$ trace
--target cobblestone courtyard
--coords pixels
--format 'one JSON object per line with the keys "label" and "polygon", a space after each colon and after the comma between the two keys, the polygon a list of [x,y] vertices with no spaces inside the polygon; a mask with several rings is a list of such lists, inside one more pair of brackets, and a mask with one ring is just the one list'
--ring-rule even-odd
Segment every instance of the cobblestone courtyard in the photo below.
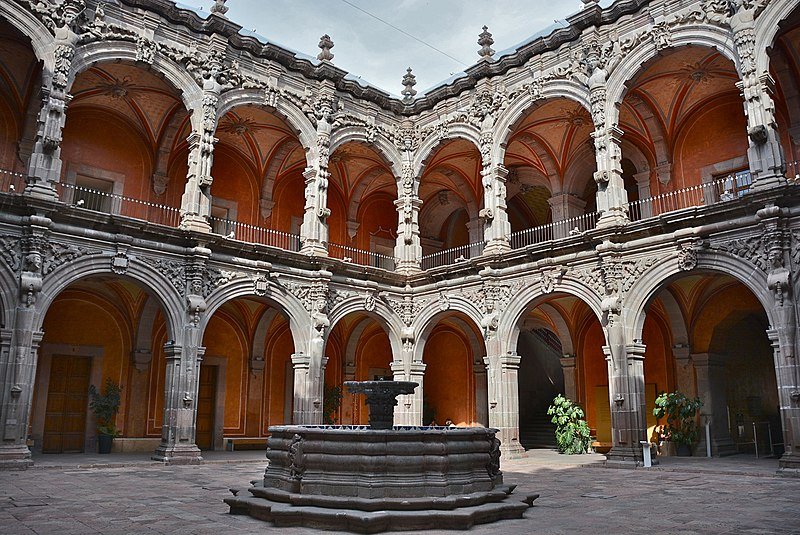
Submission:
{"label": "cobblestone courtyard", "polygon": [[[617,470],[575,465],[573,459],[596,464],[599,458],[590,456],[567,458],[548,452],[536,452],[525,458],[503,463],[506,482],[517,483],[522,491],[540,492],[541,496],[522,519],[474,527],[469,533],[507,533],[516,535],[534,533],[670,533],[800,533],[800,478],[774,477],[775,461],[757,461],[743,457],[720,460],[697,459],[666,463],[656,470]],[[117,458],[117,463],[94,469],[58,463],[68,455],[45,460],[36,468],[21,472],[0,472],[0,532],[4,534],[187,534],[262,533],[272,527],[248,517],[229,515],[222,499],[229,495],[228,487],[243,487],[263,473],[264,465],[256,452],[245,452],[197,466],[165,466],[144,461],[126,462]],[[284,528],[280,531],[289,535],[314,532],[304,528]]]}

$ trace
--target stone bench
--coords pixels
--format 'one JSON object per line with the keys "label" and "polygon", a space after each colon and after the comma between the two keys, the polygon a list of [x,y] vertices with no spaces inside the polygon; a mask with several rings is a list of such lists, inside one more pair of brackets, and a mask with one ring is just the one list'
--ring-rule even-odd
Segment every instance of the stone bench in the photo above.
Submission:
{"label": "stone bench", "polygon": [[267,442],[267,437],[224,437],[223,440],[224,451],[247,450],[266,450]]}

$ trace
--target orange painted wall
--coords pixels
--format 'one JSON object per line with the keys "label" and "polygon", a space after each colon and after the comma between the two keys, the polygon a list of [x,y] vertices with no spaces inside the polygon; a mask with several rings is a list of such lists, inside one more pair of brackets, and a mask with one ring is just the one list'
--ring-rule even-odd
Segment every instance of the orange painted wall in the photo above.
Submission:
{"label": "orange painted wall", "polygon": [[274,186],[273,197],[275,203],[269,222],[269,227],[286,232],[291,232],[291,220],[293,216],[302,219],[304,212],[305,199],[304,192],[304,179],[301,172],[297,171],[284,175],[277,180]]}
{"label": "orange painted wall", "polygon": [[746,122],[741,101],[736,99],[726,99],[717,101],[693,113],[678,135],[674,150],[673,172],[671,181],[672,189],[677,189],[701,183],[701,168],[719,162],[746,155],[748,144],[746,134]]}
{"label": "orange painted wall", "polygon": [[763,309],[754,295],[749,291],[737,284],[729,287],[713,295],[713,299],[693,314],[693,318],[690,331],[690,343],[693,353],[704,353],[710,351],[710,345],[714,330],[719,322],[734,311],[762,311]]}
{"label": "orange painted wall", "polygon": [[263,391],[268,393],[261,400],[261,409],[262,415],[259,419],[260,431],[261,436],[268,435],[268,426],[291,423],[291,419],[285,419],[285,411],[291,411],[291,406],[286,406],[284,402],[287,388],[291,390],[292,385],[286,383],[286,368],[291,365],[291,356],[294,352],[294,343],[286,320],[278,317],[273,323],[267,334],[266,353],[265,360],[267,364],[265,368],[263,379]]}
{"label": "orange painted wall", "polygon": [[577,347],[576,364],[578,368],[582,386],[581,404],[585,411],[588,424],[591,428],[596,429],[598,423],[596,419],[597,404],[603,403],[608,404],[608,399],[596,399],[596,386],[608,386],[608,377],[607,364],[602,348],[606,343],[602,329],[598,321],[591,321],[579,336],[579,343]]}
{"label": "orange painted wall", "polygon": [[364,250],[370,250],[371,235],[375,235],[381,228],[383,230],[377,235],[383,238],[391,239],[389,232],[396,233],[397,223],[397,212],[391,196],[383,194],[375,194],[370,196],[362,202],[357,219],[360,223],[355,239],[354,247]]}
{"label": "orange painted wall", "polygon": [[[674,383],[673,367],[672,344],[668,329],[661,318],[650,312],[646,317],[643,330],[642,339],[646,346],[644,364],[645,384],[655,384],[656,393],[663,391],[671,391]],[[647,406],[647,410],[650,414],[655,406]]]}
{"label": "orange painted wall", "polygon": [[[370,370],[380,369],[389,370],[392,359],[391,347],[388,336],[381,327],[376,324],[363,332],[356,350],[356,381],[374,380]],[[368,424],[368,411],[365,401],[365,396],[356,394],[353,406],[353,423],[358,424]],[[343,396],[354,396],[353,394],[343,393]]]}
{"label": "orange painted wall", "polygon": [[236,219],[239,222],[254,225],[260,224],[260,217],[258,203],[260,197],[259,182],[255,177],[252,168],[231,148],[222,145],[215,148],[212,172],[214,179],[211,189],[212,196],[235,202],[237,210]]}
{"label": "orange painted wall", "polygon": [[441,426],[448,417],[457,425],[470,425],[476,422],[475,409],[475,383],[471,367],[472,359],[471,349],[461,333],[446,325],[437,325],[425,343],[423,362],[427,365],[424,380],[424,401],[434,408],[437,421]]}
{"label": "orange painted wall", "polygon": [[152,166],[151,152],[137,131],[121,117],[98,110],[90,110],[78,108],[69,112],[64,130],[61,155],[63,160],[62,177],[65,177],[71,165],[82,164],[103,170],[123,174],[125,178],[123,195],[141,199],[150,199],[152,194],[151,182]]}
{"label": "orange painted wall", "polygon": [[218,313],[213,315],[210,319],[203,338],[203,343],[206,349],[205,357],[223,357],[226,362],[225,403],[224,416],[224,434],[243,434],[245,425],[247,382],[247,342],[244,334],[227,318],[222,314]]}

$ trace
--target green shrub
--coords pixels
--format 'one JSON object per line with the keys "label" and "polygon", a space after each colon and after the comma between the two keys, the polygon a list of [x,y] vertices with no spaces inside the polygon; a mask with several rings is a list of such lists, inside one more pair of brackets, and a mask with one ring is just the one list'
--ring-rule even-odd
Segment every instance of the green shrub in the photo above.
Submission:
{"label": "green shrub", "polygon": [[682,392],[676,391],[671,393],[662,392],[655,400],[654,416],[659,419],[666,418],[666,423],[664,427],[664,437],[676,444],[692,445],[698,440],[699,430],[696,424],[696,414],[703,404],[699,398],[689,399]]}
{"label": "green shrub", "polygon": [[552,416],[552,423],[556,425],[556,441],[560,453],[569,454],[582,454],[587,452],[590,444],[590,429],[584,418],[584,412],[580,407],[561,395],[557,395],[546,413]]}
{"label": "green shrub", "polygon": [[328,384],[324,384],[323,401],[323,423],[329,425],[335,424],[336,418],[335,414],[340,405],[342,397],[342,388],[339,386],[329,386]]}
{"label": "green shrub", "polygon": [[120,407],[121,401],[121,389],[120,385],[111,379],[107,379],[105,386],[105,394],[101,393],[94,385],[90,386],[89,392],[91,399],[89,406],[96,418],[98,433],[115,437],[120,434],[115,424],[115,419]]}

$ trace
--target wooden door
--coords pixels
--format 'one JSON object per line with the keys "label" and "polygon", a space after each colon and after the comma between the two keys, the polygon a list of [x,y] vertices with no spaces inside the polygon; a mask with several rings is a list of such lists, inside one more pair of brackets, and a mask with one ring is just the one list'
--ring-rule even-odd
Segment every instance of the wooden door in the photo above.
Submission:
{"label": "wooden door", "polygon": [[196,443],[199,448],[208,450],[213,449],[214,444],[214,418],[216,398],[217,366],[205,365],[201,365],[200,369],[199,388],[197,410],[196,433]]}
{"label": "wooden door", "polygon": [[91,357],[71,356],[54,356],[52,360],[48,389],[42,447],[43,453],[78,453],[84,451],[84,444],[88,398],[89,381],[91,368]]}

